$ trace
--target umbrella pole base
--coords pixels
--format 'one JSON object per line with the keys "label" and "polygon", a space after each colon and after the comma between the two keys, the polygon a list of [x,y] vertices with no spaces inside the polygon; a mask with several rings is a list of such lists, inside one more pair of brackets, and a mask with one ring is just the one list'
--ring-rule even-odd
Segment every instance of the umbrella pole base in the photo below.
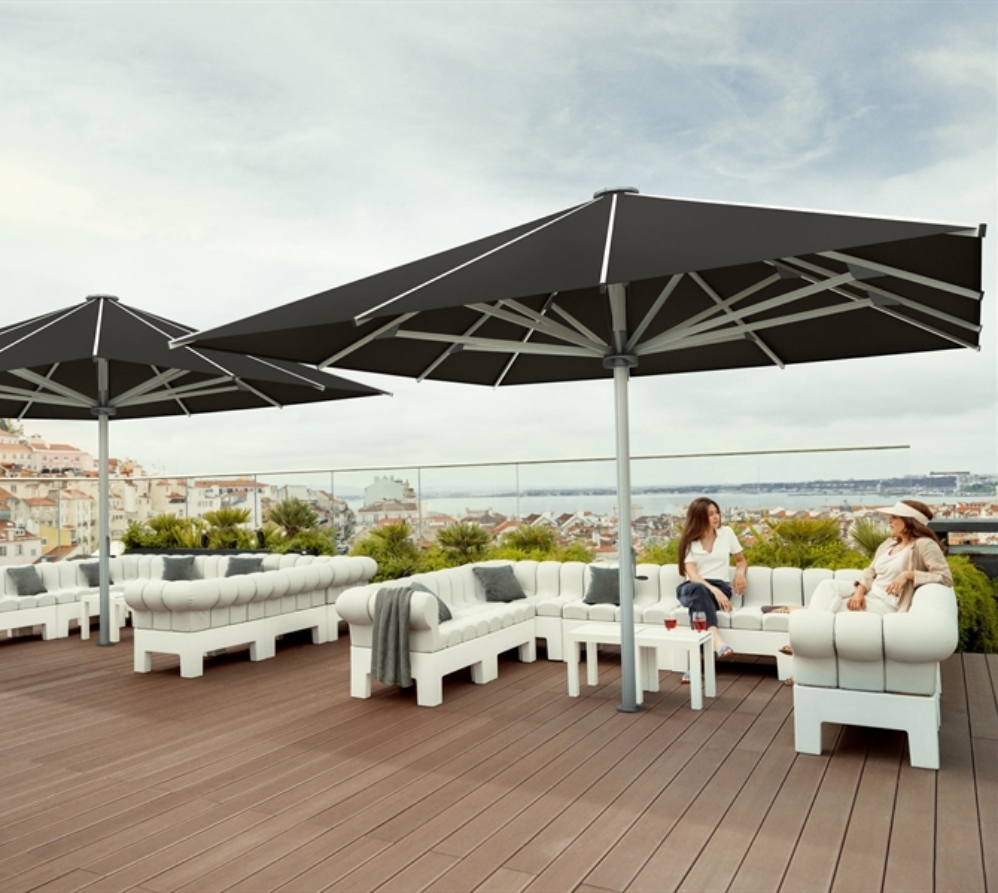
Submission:
{"label": "umbrella pole base", "polygon": [[97,644],[98,647],[111,647],[117,644],[117,643],[110,641],[98,641]]}
{"label": "umbrella pole base", "polygon": [[625,705],[621,704],[616,707],[616,711],[624,713],[635,713],[642,712],[644,709],[643,705]]}

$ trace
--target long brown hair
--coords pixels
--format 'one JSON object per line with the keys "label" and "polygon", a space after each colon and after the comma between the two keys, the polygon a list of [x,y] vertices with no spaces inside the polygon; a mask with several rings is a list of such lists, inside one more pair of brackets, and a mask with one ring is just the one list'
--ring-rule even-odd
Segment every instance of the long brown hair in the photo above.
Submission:
{"label": "long brown hair", "polygon": [[713,506],[720,514],[720,508],[716,502],[706,497],[699,497],[691,502],[688,508],[686,519],[679,542],[678,561],[680,573],[685,573],[685,557],[694,541],[699,540],[710,528],[709,510]]}
{"label": "long brown hair", "polygon": [[[912,540],[919,538],[932,538],[938,545],[943,546],[936,533],[916,519],[908,517],[901,517],[905,527],[906,537]],[[901,500],[902,503],[918,511],[928,519],[932,519],[933,513],[927,505],[917,500]]]}

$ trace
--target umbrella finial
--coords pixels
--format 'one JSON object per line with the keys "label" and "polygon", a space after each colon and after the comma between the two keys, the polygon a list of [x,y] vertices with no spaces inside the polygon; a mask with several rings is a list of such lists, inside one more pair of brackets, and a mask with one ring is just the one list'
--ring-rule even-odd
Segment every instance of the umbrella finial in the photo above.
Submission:
{"label": "umbrella finial", "polygon": [[620,193],[623,194],[640,194],[638,189],[633,187],[608,187],[597,191],[593,194],[593,198],[596,199],[601,197]]}
{"label": "umbrella finial", "polygon": [[102,300],[107,300],[115,302],[119,302],[119,298],[116,296],[108,294],[93,294],[86,296],[86,302]]}

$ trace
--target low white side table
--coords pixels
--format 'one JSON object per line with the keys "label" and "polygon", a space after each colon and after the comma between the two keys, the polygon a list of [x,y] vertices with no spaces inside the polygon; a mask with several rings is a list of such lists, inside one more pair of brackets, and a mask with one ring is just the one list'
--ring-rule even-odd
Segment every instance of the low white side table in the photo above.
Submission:
{"label": "low white side table", "polygon": [[[699,632],[688,628],[668,630],[663,626],[643,625],[636,633],[635,639],[638,649],[651,651],[654,656],[652,663],[654,670],[653,678],[648,678],[647,691],[659,691],[657,652],[659,648],[686,650],[690,675],[690,697],[692,709],[699,710],[703,708],[703,696],[716,698],[715,656],[713,648],[713,636],[709,631]],[[701,682],[701,652],[703,656],[703,682]]]}
{"label": "low white side table", "polygon": [[[579,674],[580,650],[584,643],[586,649],[587,683],[593,686],[598,685],[598,644],[619,645],[621,641],[621,624],[616,622],[584,622],[566,632],[567,653],[568,695],[578,697],[580,693]],[[654,675],[654,686],[657,691],[657,645],[639,647],[636,636],[635,652],[637,685],[636,703],[641,704],[643,700],[643,690],[649,690]],[[645,627],[635,624],[635,634]]]}
{"label": "low white side table", "polygon": [[[125,625],[129,610],[122,594],[110,593],[110,642],[120,642],[120,628]],[[99,612],[100,593],[94,593],[82,596],[79,602],[80,606],[80,633],[81,639],[88,639],[90,635],[90,618],[93,613]]]}

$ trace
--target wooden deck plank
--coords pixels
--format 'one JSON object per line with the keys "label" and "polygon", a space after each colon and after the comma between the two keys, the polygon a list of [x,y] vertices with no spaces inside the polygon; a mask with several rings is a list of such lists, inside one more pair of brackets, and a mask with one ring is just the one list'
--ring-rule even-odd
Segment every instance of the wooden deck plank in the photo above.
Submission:
{"label": "wooden deck plank", "polygon": [[120,646],[98,649],[92,641],[23,639],[0,642],[0,886],[4,893],[157,893],[454,890],[608,893],[848,889],[906,891],[996,888],[998,769],[998,657],[959,655],[945,662],[940,773],[910,768],[903,734],[855,728],[826,728],[824,756],[797,755],[793,750],[792,690],[777,683],[771,662],[733,661],[719,669],[719,698],[693,712],[675,674],[662,674],[662,691],[648,694],[644,712],[621,715],[619,657],[601,653],[599,685],[567,699],[564,665],[543,660],[527,665],[504,656],[497,681],[479,687],[463,671],[445,679],[445,702],[437,709],[418,708],[412,693],[382,686],[369,701],[349,698],[348,640],[315,647],[304,637],[287,637],[274,659],[253,664],[243,652],[208,660],[203,678],[182,680],[172,657],[156,658],[152,674],[133,674],[128,629]]}
{"label": "wooden deck plank", "polygon": [[939,890],[984,891],[985,885],[981,832],[981,818],[979,814],[967,698],[965,686],[964,661],[946,661],[943,668],[941,711],[940,750],[941,767],[937,779],[937,832],[935,888]]}

